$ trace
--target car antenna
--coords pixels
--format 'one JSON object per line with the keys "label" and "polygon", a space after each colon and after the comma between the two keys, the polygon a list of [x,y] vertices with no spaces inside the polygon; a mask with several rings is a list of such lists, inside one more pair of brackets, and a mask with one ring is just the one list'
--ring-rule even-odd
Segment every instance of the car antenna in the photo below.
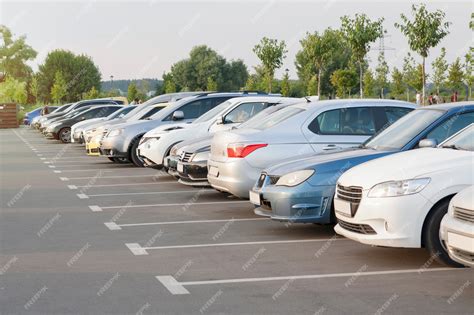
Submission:
{"label": "car antenna", "polygon": [[305,100],[306,98],[307,103],[310,103],[311,101],[310,96],[304,96]]}

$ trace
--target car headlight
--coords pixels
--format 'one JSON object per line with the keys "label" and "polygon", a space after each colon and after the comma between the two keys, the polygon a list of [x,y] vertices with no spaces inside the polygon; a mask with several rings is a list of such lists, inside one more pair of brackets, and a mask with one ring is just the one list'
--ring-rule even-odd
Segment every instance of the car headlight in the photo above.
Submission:
{"label": "car headlight", "polygon": [[175,145],[171,148],[170,152],[170,156],[174,156],[177,155],[178,146],[176,145]]}
{"label": "car headlight", "polygon": [[301,171],[297,171],[281,176],[275,185],[278,186],[289,186],[291,187],[296,186],[304,182],[305,181],[314,174],[315,170],[299,170]]}
{"label": "car headlight", "polygon": [[193,156],[191,161],[196,162],[203,161],[207,161],[209,159],[210,151],[206,151],[202,152],[199,152],[193,155]]}
{"label": "car headlight", "polygon": [[378,184],[372,187],[368,193],[368,197],[374,198],[381,197],[393,197],[414,194],[419,192],[425,188],[428,184],[430,182],[430,178],[418,178],[416,179],[405,180],[397,181],[391,181]]}
{"label": "car headlight", "polygon": [[123,133],[123,129],[116,129],[109,131],[107,135],[107,137],[113,137],[118,136]]}

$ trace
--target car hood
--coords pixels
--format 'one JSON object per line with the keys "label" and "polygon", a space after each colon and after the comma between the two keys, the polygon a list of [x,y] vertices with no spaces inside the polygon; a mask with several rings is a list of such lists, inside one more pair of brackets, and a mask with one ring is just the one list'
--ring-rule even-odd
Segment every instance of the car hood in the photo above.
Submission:
{"label": "car hood", "polygon": [[469,151],[449,149],[445,148],[422,148],[394,154],[367,162],[357,166],[344,173],[339,179],[340,184],[346,186],[360,186],[364,189],[368,189],[379,183],[394,180],[402,180],[426,176],[430,174],[451,169],[454,171],[459,171],[463,169],[466,171],[472,170],[472,164],[474,160],[474,153]]}
{"label": "car hood", "polygon": [[125,132],[130,131],[136,132],[141,134],[150,131],[150,130],[159,126],[167,123],[160,120],[139,120],[137,121],[127,122],[120,124],[112,126],[108,128],[109,132],[110,130],[122,128],[125,129]]}
{"label": "car hood", "polygon": [[103,121],[106,119],[103,117],[99,118],[94,118],[83,121],[81,121],[75,124],[74,127],[76,129],[80,128],[84,128],[101,121]]}
{"label": "car hood", "polygon": [[170,125],[168,124],[159,126],[147,132],[144,136],[145,137],[160,137],[161,135],[169,133],[171,131],[181,129],[188,128],[192,125],[191,124],[183,123],[177,123]]}
{"label": "car hood", "polygon": [[182,142],[183,146],[182,147],[183,151],[193,153],[199,150],[202,150],[208,147],[210,152],[210,147],[212,140],[213,136],[206,136],[198,139],[193,139],[189,141],[186,141],[186,143]]}

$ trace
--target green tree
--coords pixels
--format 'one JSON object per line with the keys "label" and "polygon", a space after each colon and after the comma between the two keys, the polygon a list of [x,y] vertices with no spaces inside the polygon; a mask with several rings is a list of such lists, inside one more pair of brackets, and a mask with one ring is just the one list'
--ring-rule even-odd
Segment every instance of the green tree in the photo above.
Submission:
{"label": "green tree", "polygon": [[53,85],[51,89],[51,97],[53,101],[57,104],[61,104],[61,102],[67,94],[68,92],[68,86],[61,71],[57,71],[55,75],[55,79]]}
{"label": "green tree", "polygon": [[352,88],[356,85],[357,81],[357,75],[354,71],[347,69],[340,69],[333,72],[331,76],[331,82],[336,89],[337,96],[344,98],[348,95],[350,96],[350,92]]}
{"label": "green tree", "polygon": [[281,92],[282,96],[288,97],[290,92],[290,88],[289,79],[288,68],[284,75],[281,84]]}
{"label": "green tree", "polygon": [[446,72],[448,68],[448,64],[446,60],[445,59],[446,54],[446,50],[444,47],[441,49],[441,53],[432,63],[432,67],[433,71],[432,80],[438,94],[439,94],[440,90],[446,79]]}
{"label": "green tree", "polygon": [[26,62],[32,60],[37,56],[37,52],[30,46],[26,42],[26,37],[24,36],[14,39],[10,30],[5,25],[0,25],[0,40],[2,40],[0,47],[0,72],[2,72],[6,75],[23,81],[27,81],[31,75],[32,71]]}
{"label": "green tree", "polygon": [[206,90],[209,91],[217,91],[218,89],[217,82],[210,77],[209,76],[207,83],[207,85]]}
{"label": "green tree", "polygon": [[408,55],[404,58],[403,69],[403,79],[406,86],[407,100],[408,102],[410,98],[409,93],[410,88],[417,91],[421,91],[423,85],[422,72],[421,65],[417,65],[409,52]]}
{"label": "green tree", "polygon": [[353,56],[359,65],[359,74],[360,96],[362,99],[363,95],[363,66],[365,57],[370,49],[370,45],[383,35],[383,18],[372,22],[365,14],[356,14],[354,19],[347,16],[341,17],[342,24],[341,28],[351,48]]}
{"label": "green tree", "polygon": [[322,72],[326,69],[327,65],[333,57],[342,47],[341,35],[339,31],[328,28],[321,35],[317,32],[312,33],[307,33],[306,37],[300,41],[303,53],[306,55],[308,61],[312,63],[317,73],[317,95],[320,96],[321,92],[321,80]]}
{"label": "green tree", "polygon": [[369,68],[366,72],[365,70],[363,81],[363,92],[365,97],[370,97],[374,95],[374,91],[376,84],[372,71]]}
{"label": "green tree", "polygon": [[388,65],[385,59],[385,55],[383,51],[380,51],[378,58],[378,64],[376,68],[375,69],[375,83],[379,92],[380,93],[376,93],[382,98],[384,98],[385,93],[385,89],[388,85],[388,81],[389,69]]}
{"label": "green tree", "polygon": [[129,102],[131,102],[136,99],[138,94],[138,90],[135,82],[133,82],[129,84],[127,92],[127,97]]}
{"label": "green tree", "polygon": [[247,90],[258,90],[257,83],[256,75],[250,75],[247,80],[244,89]]}
{"label": "green tree", "polygon": [[266,37],[261,39],[260,43],[254,46],[253,51],[255,53],[262,63],[263,68],[265,71],[268,87],[268,92],[271,93],[274,74],[276,69],[279,69],[282,65],[287,52],[286,47],[286,43],[283,41],[279,41],[275,39],[270,39]]}
{"label": "green tree", "polygon": [[170,80],[166,82],[165,89],[165,93],[175,93],[177,91],[176,86],[173,80]]}
{"label": "green tree", "polygon": [[307,95],[312,96],[312,95],[316,95],[317,91],[317,82],[318,80],[316,75],[313,75],[311,79],[309,81],[307,87]]}
{"label": "green tree", "polygon": [[26,103],[27,99],[26,82],[19,81],[11,76],[7,76],[5,81],[0,84],[0,103],[5,103],[12,102],[20,104]]}
{"label": "green tree", "polygon": [[474,62],[473,51],[472,47],[466,55],[465,54],[464,73],[464,83],[467,85],[468,89],[468,100],[470,100],[472,96],[472,88],[474,84],[474,77],[473,72]]}
{"label": "green tree", "polygon": [[397,98],[405,92],[405,86],[404,81],[403,74],[398,68],[394,67],[391,76],[392,77],[391,84],[391,95]]}
{"label": "green tree", "polygon": [[447,82],[449,87],[453,90],[458,90],[462,88],[463,80],[464,75],[460,58],[458,57],[449,67],[448,71]]}
{"label": "green tree", "polygon": [[83,100],[94,99],[98,98],[100,94],[98,90],[93,86],[88,92],[83,93]]}
{"label": "green tree", "polygon": [[433,12],[429,12],[424,4],[412,5],[412,11],[413,21],[403,14],[401,14],[402,23],[395,23],[395,27],[399,28],[404,35],[406,36],[411,50],[419,54],[422,58],[422,104],[425,104],[425,93],[426,79],[425,62],[431,48],[436,47],[445,36],[449,34],[448,30],[450,23],[444,21],[445,17],[445,13],[441,10],[437,10]]}
{"label": "green tree", "polygon": [[29,86],[29,91],[33,98],[35,103],[38,103],[39,99],[38,98],[39,93],[38,88],[38,84],[37,77],[33,75]]}

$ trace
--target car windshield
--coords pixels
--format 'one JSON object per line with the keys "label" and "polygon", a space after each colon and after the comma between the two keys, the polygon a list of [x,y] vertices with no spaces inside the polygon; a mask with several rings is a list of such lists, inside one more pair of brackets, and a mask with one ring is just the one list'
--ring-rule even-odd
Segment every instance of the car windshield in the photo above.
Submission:
{"label": "car windshield", "polygon": [[207,112],[196,119],[193,123],[198,123],[205,122],[211,119],[218,114],[223,111],[233,103],[229,101],[225,101]]}
{"label": "car windshield", "polygon": [[248,121],[244,128],[258,129],[262,130],[270,128],[280,123],[301,112],[305,111],[306,109],[292,106],[289,106],[274,113],[260,120],[252,119],[252,122]]}
{"label": "car windshield", "polygon": [[123,118],[128,113],[136,107],[132,105],[130,107],[130,105],[116,111],[112,113],[106,117],[108,121],[109,120],[114,119],[119,117],[120,116]]}
{"label": "car windshield", "polygon": [[82,108],[75,110],[74,110],[64,116],[64,118],[71,118],[89,109],[88,107],[84,107],[86,108]]}
{"label": "car windshield", "polygon": [[443,148],[448,148],[457,150],[474,151],[474,124],[470,125],[463,130],[450,138],[440,145]]}
{"label": "car windshield", "polygon": [[442,110],[419,109],[411,112],[398,120],[390,126],[366,141],[361,147],[378,150],[399,150],[426,128],[446,112]]}

